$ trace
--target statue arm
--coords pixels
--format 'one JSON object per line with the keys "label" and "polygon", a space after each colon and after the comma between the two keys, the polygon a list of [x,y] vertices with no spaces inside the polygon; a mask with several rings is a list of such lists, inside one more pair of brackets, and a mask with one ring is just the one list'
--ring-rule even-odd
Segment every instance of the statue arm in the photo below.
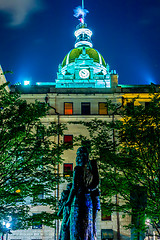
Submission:
{"label": "statue arm", "polygon": [[73,181],[71,190],[67,201],[65,205],[68,206],[66,205],[71,205],[73,198],[75,195],[78,189],[77,179],[78,175],[77,167],[75,167],[73,175]]}
{"label": "statue arm", "polygon": [[58,218],[59,217],[61,216],[63,211],[64,205],[63,205],[59,210],[57,214]]}
{"label": "statue arm", "polygon": [[57,216],[61,216],[64,208],[65,207],[65,203],[68,198],[68,196],[69,192],[66,190],[64,190],[61,194],[61,198],[58,203],[58,207],[59,209],[57,215]]}
{"label": "statue arm", "polygon": [[99,183],[99,176],[97,164],[96,160],[91,160],[90,163],[90,168],[93,175],[93,179],[92,184],[91,184],[93,189],[98,187]]}

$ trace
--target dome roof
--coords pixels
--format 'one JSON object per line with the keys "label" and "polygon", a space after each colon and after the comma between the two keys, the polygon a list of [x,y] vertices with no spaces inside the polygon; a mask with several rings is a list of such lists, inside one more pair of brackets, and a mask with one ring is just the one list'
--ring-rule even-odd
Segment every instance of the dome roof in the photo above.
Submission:
{"label": "dome roof", "polygon": [[[70,51],[65,57],[62,63],[62,68],[66,65],[70,63],[75,62],[75,59],[79,57],[82,53],[83,49],[82,47],[77,47],[79,48],[75,48]],[[100,53],[96,50],[93,48],[86,47],[86,54],[88,54],[90,58],[92,58],[94,62],[101,64],[105,67],[106,67],[106,64],[104,59]]]}

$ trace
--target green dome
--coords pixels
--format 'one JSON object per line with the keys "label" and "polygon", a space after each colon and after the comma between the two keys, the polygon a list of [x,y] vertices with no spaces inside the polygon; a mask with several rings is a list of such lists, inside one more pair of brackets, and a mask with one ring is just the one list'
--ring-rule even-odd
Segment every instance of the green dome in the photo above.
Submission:
{"label": "green dome", "polygon": [[[80,47],[77,47],[79,48],[75,48],[70,51],[65,57],[62,63],[62,67],[63,67],[67,64],[74,62],[76,58],[78,58],[82,53],[82,49],[84,48]],[[98,63],[102,63],[103,66],[106,67],[106,64],[104,59],[100,53],[96,50],[93,48],[86,48],[86,52],[89,56],[89,57],[93,59],[93,61]]]}

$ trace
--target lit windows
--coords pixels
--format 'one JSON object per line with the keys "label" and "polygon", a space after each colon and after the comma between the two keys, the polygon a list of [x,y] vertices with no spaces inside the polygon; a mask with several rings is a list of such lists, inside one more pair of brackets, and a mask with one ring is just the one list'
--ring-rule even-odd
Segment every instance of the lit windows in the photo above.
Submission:
{"label": "lit windows", "polygon": [[64,163],[64,172],[63,170],[64,177],[71,177],[73,173],[73,164],[71,163]]}
{"label": "lit windows", "polygon": [[73,103],[71,102],[65,102],[64,105],[64,114],[67,115],[72,115],[73,113]]}
{"label": "lit windows", "polygon": [[111,229],[101,229],[101,239],[104,240],[113,240],[114,239],[113,230]]}
{"label": "lit windows", "polygon": [[68,145],[73,146],[73,135],[64,135],[64,143]]}
{"label": "lit windows", "polygon": [[84,115],[90,115],[90,103],[88,102],[82,102],[81,105],[81,114]]}
{"label": "lit windows", "polygon": [[107,104],[103,102],[99,102],[99,114],[102,115],[107,115],[108,113]]}

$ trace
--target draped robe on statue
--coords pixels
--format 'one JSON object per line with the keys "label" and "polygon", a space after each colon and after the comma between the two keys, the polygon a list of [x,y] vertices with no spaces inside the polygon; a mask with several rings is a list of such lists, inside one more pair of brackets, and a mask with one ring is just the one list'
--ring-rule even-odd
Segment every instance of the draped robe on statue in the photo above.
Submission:
{"label": "draped robe on statue", "polygon": [[81,166],[76,166],[74,170],[73,181],[72,189],[71,190],[71,194],[73,198],[71,205],[70,218],[70,240],[94,240],[93,231],[93,207],[89,186],[93,177],[90,171],[87,169]]}

